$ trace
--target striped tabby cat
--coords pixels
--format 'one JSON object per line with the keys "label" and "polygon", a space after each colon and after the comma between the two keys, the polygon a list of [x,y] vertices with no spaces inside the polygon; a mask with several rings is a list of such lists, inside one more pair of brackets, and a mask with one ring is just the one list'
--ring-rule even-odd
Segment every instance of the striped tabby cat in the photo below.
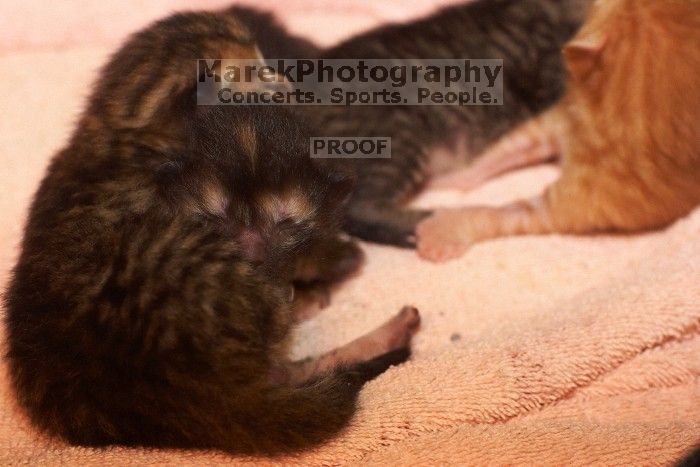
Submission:
{"label": "striped tabby cat", "polygon": [[284,343],[296,318],[295,288],[323,288],[355,271],[362,257],[356,244],[338,237],[343,205],[351,191],[351,179],[308,158],[309,130],[287,109],[237,106],[208,108],[196,105],[197,58],[259,59],[259,50],[235,9],[218,13],[190,13],[174,15],[133,36],[105,66],[69,143],[53,160],[31,206],[20,255],[6,296],[8,359],[12,382],[20,404],[38,428],[81,446],[112,444],[208,448],[250,453],[275,453],[306,448],[334,436],[350,421],[362,383],[408,358],[410,340],[419,323],[418,311],[408,306],[382,327],[326,355],[294,363],[285,358]]}
{"label": "striped tabby cat", "polygon": [[[429,212],[405,208],[405,204],[432,177],[470,163],[474,156],[510,129],[553,104],[562,95],[565,73],[560,48],[577,30],[584,18],[589,0],[482,0],[444,9],[426,18],[408,24],[383,26],[352,38],[318,54],[320,58],[353,59],[414,59],[504,59],[504,106],[323,106],[300,106],[296,109],[311,121],[315,136],[364,136],[391,137],[392,159],[363,159],[337,162],[346,165],[357,175],[357,184],[348,208],[346,228],[349,233],[369,241],[408,247],[415,247],[415,226]],[[442,147],[448,151],[438,151]]]}

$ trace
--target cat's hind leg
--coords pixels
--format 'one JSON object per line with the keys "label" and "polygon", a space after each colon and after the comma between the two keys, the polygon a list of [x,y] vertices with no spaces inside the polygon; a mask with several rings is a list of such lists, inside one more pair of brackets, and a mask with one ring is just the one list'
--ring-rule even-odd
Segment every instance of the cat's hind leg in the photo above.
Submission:
{"label": "cat's hind leg", "polygon": [[506,236],[556,233],[567,234],[583,234],[610,231],[638,231],[661,225],[664,223],[645,221],[645,209],[648,202],[643,195],[632,189],[604,170],[579,168],[565,170],[562,176],[541,195],[529,200],[522,200],[500,207],[489,207],[479,206],[441,210],[420,224],[417,228],[419,254],[424,258],[435,261],[444,261],[460,256],[473,244],[486,240]]}
{"label": "cat's hind leg", "polygon": [[428,184],[429,188],[456,189],[466,191],[474,189],[491,179],[513,170],[543,163],[555,159],[560,150],[560,145],[557,133],[557,120],[556,111],[550,111],[527,122],[501,138],[467,167],[436,178]]}
{"label": "cat's hind leg", "polygon": [[407,305],[402,310],[379,327],[347,344],[322,355],[291,363],[283,368],[273,369],[273,378],[282,378],[284,383],[296,385],[341,368],[354,368],[387,355],[399,356],[404,355],[403,360],[407,359],[410,354],[410,341],[420,325],[420,316],[417,309]]}
{"label": "cat's hind leg", "polygon": [[548,233],[553,231],[550,211],[544,199],[539,197],[532,200],[518,202],[501,207],[489,207],[479,206],[440,210],[417,226],[418,250],[421,257],[436,262],[446,261],[460,256],[466,252],[473,244],[494,238],[513,235],[540,234]]}

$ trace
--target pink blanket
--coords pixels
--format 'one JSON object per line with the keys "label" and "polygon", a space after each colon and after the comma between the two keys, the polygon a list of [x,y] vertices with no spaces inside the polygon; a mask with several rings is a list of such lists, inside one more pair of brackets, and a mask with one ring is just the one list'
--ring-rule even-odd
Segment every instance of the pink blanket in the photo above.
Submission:
{"label": "pink blanket", "polygon": [[[628,237],[603,236],[582,238],[556,236],[503,239],[479,245],[458,261],[440,265],[423,262],[412,252],[366,244],[368,260],[361,275],[344,285],[333,298],[331,307],[299,328],[294,350],[297,357],[330,349],[373,328],[407,302],[418,306],[424,318],[412,361],[368,384],[361,396],[361,409],[344,434],[326,445],[297,457],[273,460],[317,464],[363,463],[389,465],[423,464],[669,464],[700,439],[700,210],[664,231]],[[228,5],[223,0],[90,2],[77,0],[45,3],[35,0],[0,5],[0,82],[5,85],[0,96],[0,148],[2,152],[0,208],[4,221],[0,227],[0,287],[4,287],[15,256],[26,208],[50,156],[65,142],[97,68],[125,34],[174,9]],[[217,453],[115,448],[93,449],[71,447],[36,433],[14,406],[3,365],[0,383],[0,464],[210,464],[226,462],[266,462]],[[402,20],[430,11],[439,1],[370,1],[260,0],[256,5],[278,11],[291,28],[327,43],[384,20]],[[506,176],[472,193],[430,192],[415,202],[424,206],[453,205],[474,202],[499,203],[537,192],[558,173],[549,166]]]}

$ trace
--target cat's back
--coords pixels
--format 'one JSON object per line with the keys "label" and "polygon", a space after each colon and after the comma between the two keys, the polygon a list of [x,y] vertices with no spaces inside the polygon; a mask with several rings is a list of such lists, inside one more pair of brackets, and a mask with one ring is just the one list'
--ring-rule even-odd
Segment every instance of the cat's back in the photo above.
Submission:
{"label": "cat's back", "polygon": [[[499,46],[534,43],[526,39],[534,34],[532,29],[546,31],[548,35],[570,37],[583,19],[588,0],[555,2],[550,0],[478,0],[443,8],[426,17],[409,23],[384,25],[353,37],[323,52],[321,57],[330,58],[409,58],[413,59],[482,58],[497,58],[483,55],[488,52],[498,52]],[[507,51],[507,47],[499,50]]]}

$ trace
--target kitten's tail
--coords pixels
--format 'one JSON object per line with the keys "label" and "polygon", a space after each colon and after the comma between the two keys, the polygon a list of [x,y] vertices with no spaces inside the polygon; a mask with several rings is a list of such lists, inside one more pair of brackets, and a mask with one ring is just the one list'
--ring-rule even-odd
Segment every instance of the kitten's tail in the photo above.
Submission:
{"label": "kitten's tail", "polygon": [[356,401],[361,388],[368,381],[376,377],[391,366],[405,362],[411,353],[407,347],[384,354],[374,359],[339,371],[335,373],[294,388],[279,386],[263,391],[259,399],[261,406],[251,408],[252,419],[243,421],[247,439],[233,439],[234,445],[221,447],[229,451],[272,454],[297,451],[322,443],[335,435],[345,427],[356,410]]}

